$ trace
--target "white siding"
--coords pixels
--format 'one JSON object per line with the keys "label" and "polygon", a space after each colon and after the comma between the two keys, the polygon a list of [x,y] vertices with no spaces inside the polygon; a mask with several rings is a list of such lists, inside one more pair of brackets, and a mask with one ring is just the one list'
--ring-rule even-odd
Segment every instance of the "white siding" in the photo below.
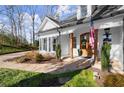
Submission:
{"label": "white siding", "polygon": [[61,46],[62,52],[62,56],[68,56],[69,54],[69,43],[70,45],[69,40],[69,35],[68,34],[66,35],[62,35],[61,38]]}
{"label": "white siding", "polygon": [[59,27],[59,25],[55,22],[49,18],[47,17],[45,17],[43,21],[38,30],[39,31],[43,31],[54,28]]}
{"label": "white siding", "polygon": [[121,16],[117,16],[104,19],[100,20],[94,22],[95,26],[95,28],[100,29],[111,27],[115,27],[122,26],[123,21],[122,20],[122,14]]}
{"label": "white siding", "polygon": [[47,21],[44,26],[42,30],[44,31],[45,30],[51,29],[56,27],[54,24],[49,21]]}

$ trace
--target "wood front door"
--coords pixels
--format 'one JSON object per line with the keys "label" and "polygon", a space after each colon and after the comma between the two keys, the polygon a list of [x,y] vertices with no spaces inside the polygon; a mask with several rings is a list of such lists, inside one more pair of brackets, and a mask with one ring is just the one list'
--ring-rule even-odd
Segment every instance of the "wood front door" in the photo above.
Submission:
{"label": "wood front door", "polygon": [[88,32],[86,33],[84,33],[80,35],[80,48],[82,51],[82,56],[87,57],[91,57],[93,53],[92,52],[91,45],[90,47],[89,41],[90,33]]}

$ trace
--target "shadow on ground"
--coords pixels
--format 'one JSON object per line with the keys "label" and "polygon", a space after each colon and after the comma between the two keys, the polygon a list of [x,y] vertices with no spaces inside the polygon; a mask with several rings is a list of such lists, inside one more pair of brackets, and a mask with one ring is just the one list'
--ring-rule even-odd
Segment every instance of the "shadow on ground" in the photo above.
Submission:
{"label": "shadow on ground", "polygon": [[12,87],[58,87],[63,85],[68,81],[74,77],[75,75],[79,74],[81,70],[79,70],[77,71],[64,73],[58,74],[54,74],[44,73],[40,73],[29,78],[25,79],[22,80],[13,85],[9,86]]}
{"label": "shadow on ground", "polygon": [[85,58],[86,59],[81,59],[75,62],[73,62],[69,64],[67,64],[60,66],[52,71],[48,72],[51,73],[60,73],[69,71],[73,71],[78,70],[90,68],[93,62],[92,60]]}
{"label": "shadow on ground", "polygon": [[[75,75],[79,74],[82,69],[86,69],[90,67],[91,67],[91,63],[88,62],[88,60],[79,60],[79,61],[65,65],[60,68],[57,69],[48,73],[39,73],[35,75],[32,76],[32,77],[25,79],[22,80],[13,85],[10,86],[12,87],[58,87],[63,85],[68,81],[74,77]],[[79,66],[81,67],[76,67]],[[56,74],[57,73],[59,74]]]}
{"label": "shadow on ground", "polygon": [[[33,76],[29,78],[22,80],[19,82],[11,86],[12,87],[45,87],[56,86],[60,86],[63,84],[59,83],[59,82],[57,77],[52,77],[52,79],[50,75],[46,74],[39,74],[34,76]],[[47,78],[49,75],[50,78]],[[46,75],[46,79],[45,78]]]}

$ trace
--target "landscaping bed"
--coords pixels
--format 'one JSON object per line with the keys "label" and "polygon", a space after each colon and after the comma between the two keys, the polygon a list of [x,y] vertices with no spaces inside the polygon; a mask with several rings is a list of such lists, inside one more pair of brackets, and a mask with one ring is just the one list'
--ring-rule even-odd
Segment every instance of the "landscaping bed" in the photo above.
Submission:
{"label": "landscaping bed", "polygon": [[35,51],[31,51],[26,53],[22,56],[10,59],[5,60],[7,61],[21,63],[31,63],[29,64],[36,63],[45,63],[43,62],[48,63],[50,62],[55,63],[59,61],[59,60],[56,59],[55,56],[54,56],[49,53],[47,53],[41,54]]}
{"label": "landscaping bed", "polygon": [[[103,87],[124,87],[124,74],[114,73],[106,71],[100,71],[98,76],[96,77],[95,75],[95,79],[98,86]],[[93,69],[92,71],[94,72]]]}
{"label": "landscaping bed", "polygon": [[[72,83],[71,87],[86,86],[96,86],[96,83],[94,81],[91,76],[92,76],[92,72],[88,70],[84,71],[85,70],[80,71],[82,70],[72,71],[74,72],[69,72],[58,74],[51,74],[45,73],[47,74],[43,73],[32,72],[17,70],[8,69],[4,68],[1,68],[0,71],[0,86],[3,87],[3,86],[6,87],[48,87],[61,86],[65,86],[67,85],[66,82],[70,82]],[[79,82],[81,81],[82,80],[82,81],[86,82],[84,83]],[[73,79],[76,78],[77,80],[75,80]],[[81,80],[79,81],[78,81],[80,78]],[[90,79],[90,80],[87,79],[91,78]],[[84,75],[86,76],[83,76]],[[90,78],[87,78],[88,77]],[[77,84],[74,84],[75,83]]]}
{"label": "landscaping bed", "polygon": [[103,83],[105,87],[124,87],[124,75],[120,74],[116,73],[118,74],[110,73],[112,74],[109,74],[105,76],[104,77],[104,82]]}

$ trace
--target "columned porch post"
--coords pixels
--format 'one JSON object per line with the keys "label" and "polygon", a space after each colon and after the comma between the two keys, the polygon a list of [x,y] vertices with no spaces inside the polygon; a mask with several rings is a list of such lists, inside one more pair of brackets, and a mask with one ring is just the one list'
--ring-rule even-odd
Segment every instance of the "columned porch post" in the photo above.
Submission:
{"label": "columned porch post", "polygon": [[73,33],[70,33],[70,55],[72,59],[73,57]]}

